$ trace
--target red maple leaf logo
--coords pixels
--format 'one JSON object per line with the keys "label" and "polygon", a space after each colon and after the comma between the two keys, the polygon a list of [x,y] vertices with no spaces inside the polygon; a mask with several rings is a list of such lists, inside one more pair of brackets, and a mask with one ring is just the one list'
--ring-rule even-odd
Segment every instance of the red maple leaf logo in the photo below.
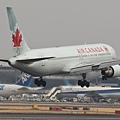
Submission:
{"label": "red maple leaf logo", "polygon": [[19,29],[18,31],[18,27],[13,35],[12,33],[12,36],[13,40],[12,40],[14,44],[14,47],[20,47],[21,45],[20,44],[22,40],[22,34],[20,34]]}

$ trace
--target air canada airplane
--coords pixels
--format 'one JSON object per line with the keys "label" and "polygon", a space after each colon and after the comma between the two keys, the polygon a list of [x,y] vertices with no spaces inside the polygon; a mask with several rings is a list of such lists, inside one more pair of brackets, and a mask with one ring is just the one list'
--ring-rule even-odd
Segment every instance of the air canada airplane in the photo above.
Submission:
{"label": "air canada airplane", "polygon": [[85,87],[89,87],[89,83],[86,79],[87,73],[91,72],[92,71],[101,71],[102,77],[102,79],[107,79],[107,78],[120,76],[120,68],[119,63],[120,65],[120,60],[116,58],[116,54],[114,49],[110,46],[106,44],[100,44],[102,43],[96,44],[90,44],[71,46],[57,47],[49,48],[37,49],[33,49],[31,50],[28,46],[26,42],[22,32],[18,24],[15,16],[13,11],[11,7],[7,7],[7,11],[10,29],[11,30],[13,47],[14,55],[9,59],[5,59],[1,58],[0,61],[7,62],[11,66],[31,75],[35,77],[40,77],[34,81],[36,85],[40,86],[41,85],[46,86],[46,82],[42,78],[43,76],[59,74],[63,74],[67,73],[74,74],[78,74],[83,77],[82,78],[81,80],[78,80],[78,84],[82,87],[87,86]]}
{"label": "air canada airplane", "polygon": [[14,95],[24,93],[30,92],[37,91],[43,88],[44,87],[30,87],[31,83],[33,79],[34,78],[30,75],[25,73],[23,74],[22,74],[19,80],[14,84],[0,84],[0,96],[2,96],[8,98],[11,96],[9,95]]}

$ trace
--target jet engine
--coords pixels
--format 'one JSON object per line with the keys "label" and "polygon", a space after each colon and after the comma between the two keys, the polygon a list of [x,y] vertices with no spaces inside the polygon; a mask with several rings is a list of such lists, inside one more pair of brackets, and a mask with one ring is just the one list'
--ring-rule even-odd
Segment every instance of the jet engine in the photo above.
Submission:
{"label": "jet engine", "polygon": [[120,77],[120,65],[113,65],[115,66],[111,66],[106,70],[102,70],[101,73],[103,75],[102,78],[103,80],[107,80],[107,78],[116,77]]}

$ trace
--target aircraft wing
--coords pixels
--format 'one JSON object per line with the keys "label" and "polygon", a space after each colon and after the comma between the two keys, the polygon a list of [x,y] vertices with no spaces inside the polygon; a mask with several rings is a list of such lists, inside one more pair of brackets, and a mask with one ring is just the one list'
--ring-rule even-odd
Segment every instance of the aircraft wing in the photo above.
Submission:
{"label": "aircraft wing", "polygon": [[50,56],[52,57],[47,57],[39,58],[27,59],[21,59],[16,61],[21,62],[29,62],[27,63],[31,62],[34,62],[44,60],[51,59],[55,57]]}
{"label": "aircraft wing", "polygon": [[22,87],[17,90],[23,91],[24,90],[30,90],[26,87]]}
{"label": "aircraft wing", "polygon": [[85,96],[93,98],[93,100],[102,99],[104,97],[102,96],[96,91],[91,91],[87,93],[86,92]]}
{"label": "aircraft wing", "polygon": [[117,60],[113,59],[115,60],[100,62],[102,63],[96,63],[98,62],[94,63],[89,63],[88,61],[85,65],[85,63],[79,64],[73,67],[71,67],[69,72],[72,73],[85,73],[93,71],[102,70],[106,69],[107,68],[110,66],[111,66],[115,65],[120,64],[120,60]]}
{"label": "aircraft wing", "polygon": [[[18,62],[29,63],[39,61],[51,59],[56,57],[50,56],[50,57],[46,57],[38,58],[26,59],[21,59],[15,60]],[[0,58],[0,61],[9,63],[10,61],[7,59]]]}
{"label": "aircraft wing", "polygon": [[32,91],[39,90],[40,90],[44,87],[22,87],[17,90],[23,91],[27,91],[34,90]]}
{"label": "aircraft wing", "polygon": [[94,96],[99,96],[98,92],[96,91],[90,91],[86,93],[85,96],[91,97]]}
{"label": "aircraft wing", "polygon": [[0,58],[0,61],[5,62],[9,62],[9,60],[8,59]]}

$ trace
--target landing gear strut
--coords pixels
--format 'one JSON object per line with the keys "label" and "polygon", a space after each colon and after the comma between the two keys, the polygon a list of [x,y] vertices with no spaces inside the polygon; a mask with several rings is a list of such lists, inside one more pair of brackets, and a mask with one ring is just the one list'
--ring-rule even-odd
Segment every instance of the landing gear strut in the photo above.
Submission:
{"label": "landing gear strut", "polygon": [[107,76],[109,76],[109,72],[108,71],[109,69],[105,70],[102,70],[101,73],[103,76],[102,75],[102,80],[107,80]]}
{"label": "landing gear strut", "polygon": [[86,79],[85,81],[86,77],[86,73],[82,73],[83,80],[82,78],[82,80],[78,80],[78,85],[82,87],[86,86],[87,87],[91,86],[90,85],[90,84]]}
{"label": "landing gear strut", "polygon": [[46,85],[46,81],[43,80],[41,76],[39,79],[35,79],[34,82],[34,84],[38,85],[36,86],[41,86],[41,84],[44,88]]}
{"label": "landing gear strut", "polygon": [[107,80],[107,77],[106,76],[102,76],[102,80]]}

